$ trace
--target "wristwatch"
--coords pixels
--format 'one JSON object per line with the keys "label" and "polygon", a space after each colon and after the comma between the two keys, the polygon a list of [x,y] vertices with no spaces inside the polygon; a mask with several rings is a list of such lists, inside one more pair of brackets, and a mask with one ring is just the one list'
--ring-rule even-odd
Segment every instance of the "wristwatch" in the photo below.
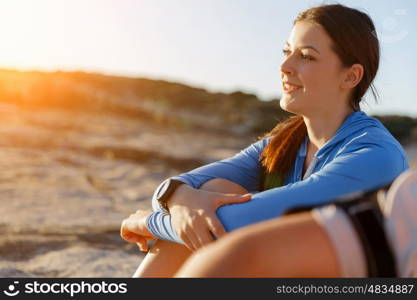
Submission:
{"label": "wristwatch", "polygon": [[168,212],[169,212],[168,203],[169,198],[180,185],[185,183],[176,179],[168,178],[161,183],[156,190],[154,196],[162,208]]}

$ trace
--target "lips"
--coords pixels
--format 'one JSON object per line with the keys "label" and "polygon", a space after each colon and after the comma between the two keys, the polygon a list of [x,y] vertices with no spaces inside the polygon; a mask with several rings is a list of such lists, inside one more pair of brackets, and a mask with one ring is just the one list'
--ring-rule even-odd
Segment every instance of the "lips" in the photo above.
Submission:
{"label": "lips", "polygon": [[287,81],[283,81],[283,89],[285,93],[291,93],[301,88],[302,86],[291,83]]}

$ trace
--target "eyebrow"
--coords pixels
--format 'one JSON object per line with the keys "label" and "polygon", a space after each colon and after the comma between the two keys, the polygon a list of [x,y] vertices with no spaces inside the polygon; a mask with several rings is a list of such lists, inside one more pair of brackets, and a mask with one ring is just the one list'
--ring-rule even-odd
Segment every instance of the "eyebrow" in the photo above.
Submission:
{"label": "eyebrow", "polygon": [[[318,53],[320,54],[320,52],[314,47],[310,45],[306,45],[304,46],[300,46],[299,49],[304,49],[306,48],[314,50]],[[289,46],[290,46],[290,43],[287,41],[284,43]]]}

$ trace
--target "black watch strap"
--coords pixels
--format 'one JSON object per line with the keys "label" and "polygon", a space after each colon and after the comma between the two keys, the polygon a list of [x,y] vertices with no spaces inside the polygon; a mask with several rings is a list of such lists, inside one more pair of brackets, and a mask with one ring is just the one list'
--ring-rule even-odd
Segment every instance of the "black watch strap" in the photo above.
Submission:
{"label": "black watch strap", "polygon": [[180,185],[185,184],[182,181],[170,178],[164,180],[157,189],[156,192],[156,198],[161,207],[167,212],[169,212],[168,203],[169,200],[172,195],[175,191]]}

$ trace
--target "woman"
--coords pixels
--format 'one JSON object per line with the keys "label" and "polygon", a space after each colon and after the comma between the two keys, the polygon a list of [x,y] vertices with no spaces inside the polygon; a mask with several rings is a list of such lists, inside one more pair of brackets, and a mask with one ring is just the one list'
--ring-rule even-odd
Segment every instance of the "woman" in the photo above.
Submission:
{"label": "woman", "polygon": [[401,173],[408,168],[407,158],[402,147],[378,120],[370,117],[360,110],[360,101],[369,87],[375,95],[372,83],[379,67],[379,44],[372,21],[365,13],[340,5],[323,5],[306,10],[297,17],[284,50],[285,59],[280,69],[284,93],[280,101],[281,108],[296,115],[278,125],[261,139],[231,158],[205,166],[175,177],[155,193],[153,201],[154,213],[139,211],[123,222],[121,234],[127,241],[139,243],[144,250],[146,239],[159,238],[139,267],[134,276],[173,276],[192,252],[233,230],[255,223],[279,217],[290,210],[324,204],[344,195],[360,191],[368,191],[390,183]]}

